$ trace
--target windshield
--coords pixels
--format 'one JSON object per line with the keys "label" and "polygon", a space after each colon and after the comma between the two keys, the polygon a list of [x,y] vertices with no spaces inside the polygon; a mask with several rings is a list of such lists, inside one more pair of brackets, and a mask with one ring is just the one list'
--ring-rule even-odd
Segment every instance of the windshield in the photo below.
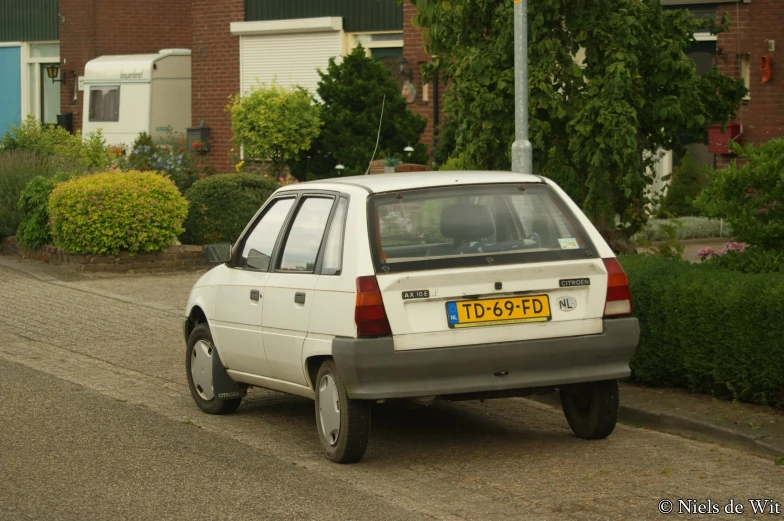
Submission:
{"label": "windshield", "polygon": [[443,187],[376,195],[370,199],[371,244],[375,246],[376,264],[382,271],[420,269],[476,264],[530,262],[561,259],[585,258],[593,248],[579,222],[548,185],[540,184],[516,184],[450,187]]}

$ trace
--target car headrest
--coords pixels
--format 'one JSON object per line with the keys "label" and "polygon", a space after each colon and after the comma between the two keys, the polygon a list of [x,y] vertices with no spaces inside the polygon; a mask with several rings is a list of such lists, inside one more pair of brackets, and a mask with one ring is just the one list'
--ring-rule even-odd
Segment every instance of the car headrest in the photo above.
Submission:
{"label": "car headrest", "polygon": [[441,213],[440,228],[441,233],[445,238],[455,239],[478,240],[482,238],[492,236],[495,232],[495,226],[493,216],[490,210],[485,206],[474,204],[458,204],[444,208]]}

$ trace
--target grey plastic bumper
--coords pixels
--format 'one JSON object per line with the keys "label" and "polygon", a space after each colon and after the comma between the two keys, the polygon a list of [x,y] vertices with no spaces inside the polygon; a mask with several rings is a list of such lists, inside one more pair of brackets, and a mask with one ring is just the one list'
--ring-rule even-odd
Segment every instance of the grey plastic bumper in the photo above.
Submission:
{"label": "grey plastic bumper", "polygon": [[[526,341],[401,351],[394,351],[392,338],[362,339],[339,338],[333,339],[333,355],[350,397],[354,399],[384,399],[520,389],[623,378],[630,375],[629,362],[639,342],[639,326],[636,318],[605,319],[602,334]],[[504,377],[495,375],[506,371]]]}

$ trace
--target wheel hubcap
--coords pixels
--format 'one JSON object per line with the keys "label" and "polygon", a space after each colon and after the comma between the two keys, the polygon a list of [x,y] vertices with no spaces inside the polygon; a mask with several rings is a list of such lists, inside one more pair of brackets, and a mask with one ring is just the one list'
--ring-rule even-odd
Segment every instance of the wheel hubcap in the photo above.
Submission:
{"label": "wheel hubcap", "polygon": [[214,396],[212,376],[212,361],[213,347],[207,342],[201,339],[193,346],[191,357],[191,374],[194,386],[197,392],[201,398],[207,401],[211,400]]}
{"label": "wheel hubcap", "polygon": [[319,394],[319,418],[323,435],[331,447],[337,445],[340,431],[340,408],[338,391],[333,377],[327,373],[320,381],[318,390]]}

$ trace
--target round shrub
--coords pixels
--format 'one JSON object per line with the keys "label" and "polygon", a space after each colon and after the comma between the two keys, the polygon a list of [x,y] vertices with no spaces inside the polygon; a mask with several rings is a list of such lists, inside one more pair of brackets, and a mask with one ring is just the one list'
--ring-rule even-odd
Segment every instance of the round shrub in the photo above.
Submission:
{"label": "round shrub", "polygon": [[182,242],[188,244],[204,244],[220,242],[234,242],[259,208],[280,185],[272,179],[256,174],[240,173],[242,174],[221,174],[210,176],[199,181],[186,191],[185,196],[189,203],[189,213],[184,225],[186,231],[181,237]]}
{"label": "round shrub", "polygon": [[171,180],[150,172],[131,171],[122,173],[104,173],[73,179],[57,185],[49,198],[48,209],[51,221],[51,234],[56,246],[71,253],[99,254],[104,253],[117,254],[121,249],[134,253],[141,251],[158,251],[171,244],[183,230],[182,224],[187,214],[187,203]]}

